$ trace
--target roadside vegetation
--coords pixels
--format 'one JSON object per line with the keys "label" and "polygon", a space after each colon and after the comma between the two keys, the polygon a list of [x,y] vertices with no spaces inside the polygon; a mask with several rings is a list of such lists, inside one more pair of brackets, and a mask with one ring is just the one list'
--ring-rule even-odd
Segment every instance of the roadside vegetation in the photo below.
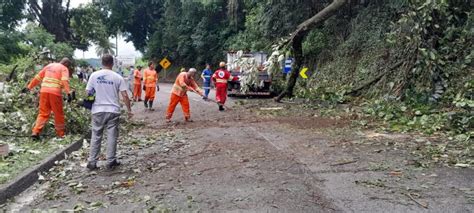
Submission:
{"label": "roadside vegetation", "polygon": [[[69,8],[65,1],[13,1],[0,3],[0,11],[9,11],[0,16],[0,79],[3,85],[0,95],[0,142],[11,144],[13,152],[3,158],[0,167],[0,181],[7,180],[18,168],[25,168],[33,162],[62,145],[50,142],[41,150],[25,136],[29,135],[36,113],[36,93],[25,95],[19,92],[39,69],[38,65],[67,56],[72,57],[74,49],[87,50],[91,43],[99,45],[98,52],[111,49],[113,45],[107,40],[111,36],[122,35],[144,54],[144,60],[159,60],[166,57],[173,62],[173,71],[180,67],[192,67],[203,68],[206,62],[215,65],[225,58],[225,53],[232,50],[263,51],[276,56],[272,58],[276,68],[281,67],[283,58],[298,56],[296,68],[308,67],[311,74],[308,79],[299,79],[296,74],[287,76],[273,71],[273,89],[285,101],[300,103],[302,107],[319,110],[324,115],[337,113],[353,120],[353,124],[361,128],[374,128],[389,132],[415,133],[442,138],[443,143],[435,145],[429,144],[419,153],[429,153],[431,160],[448,155],[454,155],[462,160],[449,161],[449,165],[463,164],[471,167],[474,157],[474,112],[473,29],[474,20],[470,1],[433,1],[429,0],[401,1],[316,1],[312,0],[296,1],[215,0],[187,1],[164,0],[160,1],[148,0],[138,4],[131,0],[117,1],[100,0],[77,8]],[[72,136],[68,141],[85,132],[89,124],[89,117],[86,111],[75,106],[66,104],[66,113],[68,132]],[[300,35],[297,27],[325,8],[332,2],[340,2],[332,13]],[[83,96],[83,84],[73,79],[72,86],[77,92],[78,100]],[[53,129],[49,124],[44,135],[50,136]],[[291,33],[299,36],[297,41],[287,35]],[[300,50],[295,50],[295,42],[301,44]],[[51,17],[51,8],[59,8]],[[31,163],[17,164],[24,160]],[[20,26],[22,19],[27,23]]]}

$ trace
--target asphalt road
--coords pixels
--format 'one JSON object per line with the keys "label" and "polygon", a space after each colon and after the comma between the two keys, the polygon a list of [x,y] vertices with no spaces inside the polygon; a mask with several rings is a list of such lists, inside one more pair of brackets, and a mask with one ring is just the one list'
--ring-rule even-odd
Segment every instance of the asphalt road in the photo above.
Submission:
{"label": "asphalt road", "polygon": [[275,116],[265,116],[267,111],[278,111],[282,107],[269,100],[229,100],[227,112],[219,112],[216,104],[204,101],[196,94],[189,94],[193,122],[185,123],[180,106],[176,109],[172,124],[165,123],[165,113],[171,89],[171,84],[162,84],[155,101],[155,112],[145,112],[142,103],[135,103],[133,109],[135,115],[133,119],[137,124],[127,126],[131,129],[129,134],[120,136],[119,157],[124,164],[115,171],[100,170],[96,172],[88,172],[84,167],[88,149],[83,149],[46,176],[46,180],[25,192],[6,208],[22,211],[55,209],[59,210],[80,209],[103,212],[125,212],[149,210],[159,210],[203,212],[472,212],[473,204],[468,199],[474,187],[472,169],[435,168],[421,170],[406,166],[408,151],[398,146],[386,145],[388,141],[405,140],[391,135],[377,135],[376,140],[367,135],[348,134],[344,141],[327,133],[339,129],[351,130],[345,121],[337,121],[316,117],[293,117],[282,111]]}

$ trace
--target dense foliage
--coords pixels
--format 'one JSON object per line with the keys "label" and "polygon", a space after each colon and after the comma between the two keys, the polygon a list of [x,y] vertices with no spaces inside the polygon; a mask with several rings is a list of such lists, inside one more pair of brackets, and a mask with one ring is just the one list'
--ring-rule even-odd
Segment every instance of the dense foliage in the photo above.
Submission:
{"label": "dense foliage", "polygon": [[24,52],[19,45],[20,39],[20,35],[13,30],[18,24],[18,20],[23,17],[22,11],[25,1],[18,0],[20,1],[2,1],[0,4],[0,63],[5,63],[9,61],[17,54]]}
{"label": "dense foliage", "polygon": [[[396,130],[400,125],[410,126],[418,117],[429,116],[423,124],[414,126],[430,126],[435,131],[441,129],[453,129],[457,132],[470,132],[473,125],[473,73],[472,66],[473,20],[470,1],[455,1],[409,0],[393,1],[386,0],[368,1],[348,1],[336,14],[305,36],[303,44],[303,65],[308,67],[312,74],[308,80],[299,79],[295,91],[295,96],[311,101],[324,101],[332,103],[339,103],[356,100],[366,106],[374,106],[366,113],[375,114],[392,123]],[[265,51],[270,54],[272,47],[296,29],[298,25],[326,7],[332,1],[320,0],[263,1],[249,0],[148,0],[144,1],[128,0],[119,1],[99,0],[91,4],[69,10],[67,5],[58,5],[52,1],[20,1],[2,5],[2,8],[11,8],[7,16],[0,17],[2,30],[0,34],[1,42],[0,62],[11,61],[15,55],[24,55],[31,50],[37,52],[45,47],[56,55],[67,55],[71,50],[67,46],[82,48],[91,41],[102,45],[96,51],[102,53],[110,50],[112,46],[105,38],[109,35],[122,34],[144,53],[145,59],[159,60],[166,56],[177,67],[200,67],[205,63],[210,63],[215,67],[219,61],[224,60],[226,51],[233,50]],[[40,26],[27,26],[23,33],[11,30],[24,15],[41,19],[42,14],[30,10],[47,4],[60,7],[58,16],[64,15],[69,17],[63,25],[71,39],[64,39],[39,20]],[[284,87],[286,78],[274,77],[274,88]],[[385,104],[408,109],[401,111],[388,109]],[[291,49],[283,49],[278,54],[291,56]],[[436,119],[441,125],[431,125]],[[28,5],[27,12],[20,13]],[[52,33],[49,37],[44,32]]]}
{"label": "dense foliage", "polygon": [[405,131],[416,129],[430,134],[441,130],[461,134],[460,138],[469,139],[473,134],[474,121],[473,108],[473,89],[472,48],[474,32],[472,31],[473,17],[468,5],[450,3],[446,1],[412,1],[401,3],[370,4],[366,6],[352,9],[352,18],[344,11],[327,21],[322,28],[313,30],[308,36],[304,44],[306,63],[314,71],[311,80],[300,81],[296,96],[310,100],[320,100],[336,103],[355,101],[352,97],[364,97],[372,100],[356,99],[364,106],[364,112],[379,118],[388,123],[392,130]]}
{"label": "dense foliage", "polygon": [[301,1],[270,1],[236,0],[229,1],[223,0],[206,0],[196,1],[192,0],[176,1],[169,0],[147,1],[139,4],[135,1],[131,0],[120,1],[102,0],[101,4],[112,12],[109,21],[111,30],[118,30],[124,33],[129,40],[133,42],[138,49],[144,51],[147,58],[157,59],[167,57],[180,66],[193,66],[202,65],[207,62],[217,64],[219,60],[224,60],[226,51],[242,49],[256,51],[270,50],[271,44],[291,32],[298,23],[309,17],[324,5],[318,1],[305,0]]}

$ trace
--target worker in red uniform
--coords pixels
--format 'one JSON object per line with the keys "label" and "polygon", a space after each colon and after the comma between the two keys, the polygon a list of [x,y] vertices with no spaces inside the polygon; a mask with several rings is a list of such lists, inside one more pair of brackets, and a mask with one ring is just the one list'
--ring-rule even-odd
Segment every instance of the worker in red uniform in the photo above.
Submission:
{"label": "worker in red uniform", "polygon": [[62,88],[67,93],[67,101],[71,102],[72,98],[69,83],[69,71],[68,67],[71,65],[71,61],[67,58],[63,58],[59,63],[52,63],[43,68],[21,92],[25,93],[31,90],[36,86],[41,83],[39,107],[39,113],[37,117],[35,125],[32,131],[32,137],[35,139],[39,139],[39,135],[50,117],[51,112],[53,112],[56,132],[57,136],[61,138],[65,136],[65,121],[63,109]]}
{"label": "worker in red uniform", "polygon": [[155,66],[153,62],[149,62],[148,64],[149,68],[144,70],[143,79],[144,77],[144,82],[145,98],[144,102],[145,108],[150,110],[151,111],[155,110],[152,108],[154,99],[155,99],[156,87],[158,80],[158,75],[155,69]]}
{"label": "worker in red uniform", "polygon": [[226,101],[227,97],[227,85],[228,81],[233,81],[237,80],[237,77],[233,77],[230,72],[226,69],[226,63],[224,62],[220,62],[219,67],[212,76],[212,81],[215,82],[216,92],[216,100],[218,104],[219,108],[219,111],[224,111],[224,105]]}
{"label": "worker in red uniform", "polygon": [[171,122],[171,118],[178,103],[180,103],[185,117],[185,121],[190,121],[190,108],[187,94],[187,90],[195,92],[205,99],[201,89],[200,89],[195,81],[194,76],[196,72],[196,68],[190,68],[188,72],[181,72],[177,77],[172,89],[170,98],[170,102],[167,111],[166,118],[166,122]]}
{"label": "worker in red uniform", "polygon": [[143,80],[141,70],[142,69],[141,66],[139,66],[133,71],[134,81],[133,98],[134,101],[142,101],[141,97],[142,93],[142,88],[141,81]]}

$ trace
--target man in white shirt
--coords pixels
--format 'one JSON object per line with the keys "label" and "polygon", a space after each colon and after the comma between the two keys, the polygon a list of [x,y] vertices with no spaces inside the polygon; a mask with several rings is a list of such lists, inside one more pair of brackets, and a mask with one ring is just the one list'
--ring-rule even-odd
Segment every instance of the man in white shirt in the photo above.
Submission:
{"label": "man in white shirt", "polygon": [[102,57],[102,64],[104,69],[94,72],[90,77],[86,89],[88,94],[95,94],[95,100],[92,106],[92,132],[89,157],[88,161],[87,168],[91,170],[97,169],[97,162],[100,151],[102,138],[104,129],[107,131],[107,151],[106,155],[107,161],[107,168],[110,169],[120,165],[116,158],[116,151],[119,127],[119,121],[121,106],[120,107],[119,92],[120,92],[127,107],[128,113],[128,118],[132,117],[130,102],[127,92],[127,85],[123,77],[112,70],[114,62],[113,56],[107,54]]}

